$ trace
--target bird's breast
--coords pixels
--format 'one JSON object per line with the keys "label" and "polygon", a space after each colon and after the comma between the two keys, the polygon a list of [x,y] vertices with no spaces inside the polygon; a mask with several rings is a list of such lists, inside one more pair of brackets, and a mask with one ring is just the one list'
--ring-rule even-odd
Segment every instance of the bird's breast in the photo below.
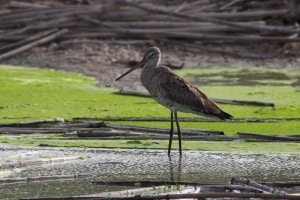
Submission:
{"label": "bird's breast", "polygon": [[176,104],[174,104],[170,101],[166,99],[161,97],[162,96],[155,96],[154,99],[160,104],[172,110],[172,111],[176,111],[177,109],[175,105]]}
{"label": "bird's breast", "polygon": [[158,84],[157,77],[158,79],[157,75],[150,70],[147,70],[143,69],[140,78],[143,85],[148,91],[152,97],[155,97],[157,93]]}

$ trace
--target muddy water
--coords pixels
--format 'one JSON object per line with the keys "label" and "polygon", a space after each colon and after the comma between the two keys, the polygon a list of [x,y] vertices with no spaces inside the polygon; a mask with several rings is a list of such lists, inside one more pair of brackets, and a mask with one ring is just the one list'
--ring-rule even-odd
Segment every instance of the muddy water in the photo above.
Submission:
{"label": "muddy water", "polygon": [[166,150],[119,150],[97,149],[61,148],[25,148],[0,145],[0,164],[17,160],[21,162],[29,159],[80,156],[81,158],[75,160],[62,162],[55,162],[39,165],[29,165],[18,168],[6,170],[10,173],[2,173],[2,177],[26,177],[39,176],[84,174],[89,173],[90,177],[86,179],[77,179],[49,181],[22,183],[0,184],[0,189],[1,199],[17,199],[21,197],[48,196],[62,196],[97,193],[107,191],[124,189],[129,187],[106,186],[92,185],[91,181],[117,181],[140,180],[163,180],[186,181],[206,183],[227,183],[233,177],[245,177],[259,181],[291,181],[295,180],[300,181],[300,155],[275,155],[241,154],[212,152],[192,151],[184,151],[181,159],[175,150],[169,160]]}

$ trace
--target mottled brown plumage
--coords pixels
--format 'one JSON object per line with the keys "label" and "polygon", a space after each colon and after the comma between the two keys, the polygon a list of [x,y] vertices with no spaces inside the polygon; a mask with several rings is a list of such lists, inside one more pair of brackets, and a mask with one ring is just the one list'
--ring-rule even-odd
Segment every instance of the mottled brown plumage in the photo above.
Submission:
{"label": "mottled brown plumage", "polygon": [[171,149],[173,134],[173,115],[175,117],[178,133],[179,147],[180,155],[182,154],[181,145],[181,133],[179,124],[177,116],[177,111],[184,112],[192,113],[205,116],[211,118],[219,119],[223,120],[232,118],[231,115],[223,111],[217,106],[215,102],[210,99],[196,87],[187,81],[178,76],[167,67],[160,65],[161,57],[161,53],[158,47],[151,47],[147,49],[141,62],[116,79],[118,80],[129,73],[135,69],[139,68],[143,68],[140,77],[141,81],[144,86],[149,92],[152,97],[159,103],[167,107],[171,110],[171,122],[169,146],[168,151],[169,156]]}

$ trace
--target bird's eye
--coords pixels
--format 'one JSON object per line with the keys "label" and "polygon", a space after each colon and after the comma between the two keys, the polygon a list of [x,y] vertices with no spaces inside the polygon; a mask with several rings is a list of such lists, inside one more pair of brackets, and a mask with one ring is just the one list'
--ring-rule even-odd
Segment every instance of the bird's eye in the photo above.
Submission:
{"label": "bird's eye", "polygon": [[151,52],[145,55],[146,60],[147,59],[151,59],[149,58],[153,57],[154,53],[152,52]]}

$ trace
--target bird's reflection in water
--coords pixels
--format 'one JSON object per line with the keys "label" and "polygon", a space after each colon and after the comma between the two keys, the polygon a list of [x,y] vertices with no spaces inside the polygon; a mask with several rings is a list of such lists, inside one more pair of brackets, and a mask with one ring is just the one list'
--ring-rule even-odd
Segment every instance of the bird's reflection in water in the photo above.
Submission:
{"label": "bird's reflection in water", "polygon": [[178,182],[182,181],[182,157],[181,155],[177,157],[173,156],[175,157],[170,156],[168,157],[169,159],[169,165],[170,181],[173,182]]}

